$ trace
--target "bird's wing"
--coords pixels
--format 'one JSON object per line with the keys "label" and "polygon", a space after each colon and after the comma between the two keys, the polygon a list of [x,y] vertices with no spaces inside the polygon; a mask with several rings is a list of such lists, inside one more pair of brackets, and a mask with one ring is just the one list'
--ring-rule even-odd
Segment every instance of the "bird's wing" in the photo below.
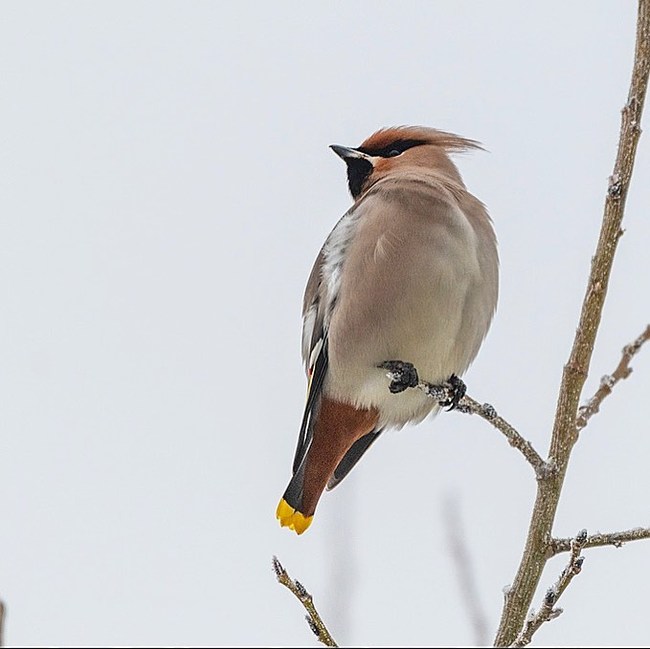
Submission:
{"label": "bird's wing", "polygon": [[[295,476],[309,448],[312,437],[312,429],[317,412],[328,367],[328,342],[327,331],[332,311],[338,299],[338,283],[334,278],[338,276],[345,253],[358,221],[372,204],[362,198],[349,210],[342,217],[330,233],[316,259],[308,280],[304,296],[303,307],[302,355],[308,377],[308,394],[293,465],[293,472]],[[333,488],[345,477],[380,433],[380,429],[370,432],[351,447],[339,464],[331,478],[328,488]]]}
{"label": "bird's wing", "polygon": [[[338,279],[347,248],[353,236],[357,223],[375,203],[364,197],[343,215],[331,232],[316,259],[308,280],[304,296],[303,307],[302,354],[308,377],[308,394],[293,465],[293,473],[296,474],[309,448],[312,437],[312,428],[319,406],[328,367],[328,327],[332,312],[337,302],[339,285]],[[329,488],[332,488],[345,477],[380,433],[379,429],[370,432],[351,447],[338,466],[331,479]]]}
{"label": "bird's wing", "polygon": [[323,384],[327,372],[328,360],[326,338],[321,338],[314,350],[314,360],[308,371],[308,393],[293,463],[293,474],[297,472],[309,448],[312,439],[315,414],[319,407]]}
{"label": "bird's wing", "polygon": [[327,372],[328,360],[327,338],[324,325],[325,307],[325,300],[321,290],[322,278],[322,267],[324,260],[324,253],[322,249],[315,262],[308,280],[305,292],[303,306],[302,355],[308,378],[308,386],[306,403],[293,462],[293,474],[295,475],[309,448],[311,442],[314,419],[314,414],[319,405],[324,381]]}
{"label": "bird's wing", "polygon": [[327,484],[327,491],[334,489],[348,474],[365,453],[381,434],[383,429],[379,428],[368,433],[359,439],[353,444],[339,463]]}

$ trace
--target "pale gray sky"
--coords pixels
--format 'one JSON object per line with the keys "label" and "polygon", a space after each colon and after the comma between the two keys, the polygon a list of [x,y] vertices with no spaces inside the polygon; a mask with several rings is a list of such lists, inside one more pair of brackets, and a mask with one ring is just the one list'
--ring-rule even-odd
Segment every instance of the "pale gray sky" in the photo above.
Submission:
{"label": "pale gray sky", "polygon": [[[467,185],[490,209],[499,239],[502,271],[500,304],[489,337],[465,379],[474,398],[491,402],[545,453],[561,370],[571,344],[598,228],[631,70],[636,1],[527,2],[137,2],[4,2],[0,8],[1,169],[0,432],[0,595],[8,605],[6,637],[9,644],[314,645],[299,604],[275,582],[269,564],[274,553],[311,591],[339,641],[362,644],[465,644],[473,639],[443,530],[444,499],[457,497],[491,633],[497,626],[504,586],[514,579],[534,494],[533,474],[519,456],[485,422],[454,413],[384,436],[342,486],[322,499],[312,528],[300,538],[278,527],[273,511],[288,479],[306,389],[299,354],[301,296],[308,272],[323,239],[349,204],[343,163],[326,147],[332,143],[355,145],[380,126],[426,124],[480,140],[489,151],[458,159]],[[632,377],[617,389],[576,446],[555,527],[558,535],[650,525],[650,435],[645,407],[650,383],[650,351],[641,352]],[[583,571],[563,598],[564,615],[538,632],[539,644],[648,644],[650,544],[589,551]],[[617,363],[621,349],[650,320],[650,138],[642,138],[625,224],[587,392]],[[343,583],[334,580],[341,555],[353,563],[353,572]],[[563,564],[559,558],[543,577],[543,590],[555,580]]]}

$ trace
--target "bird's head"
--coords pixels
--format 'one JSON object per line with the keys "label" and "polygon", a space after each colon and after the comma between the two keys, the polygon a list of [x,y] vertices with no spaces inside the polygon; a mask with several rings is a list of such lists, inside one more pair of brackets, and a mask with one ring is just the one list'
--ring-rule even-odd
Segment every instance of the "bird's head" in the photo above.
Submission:
{"label": "bird's head", "polygon": [[447,177],[463,186],[458,170],[447,154],[453,151],[462,151],[473,148],[481,148],[479,143],[453,134],[426,127],[416,126],[400,126],[381,129],[369,137],[359,146],[354,148],[337,145],[331,145],[332,150],[346,162],[349,188],[353,198],[357,200],[377,181],[390,175],[398,174],[405,171],[432,170]]}

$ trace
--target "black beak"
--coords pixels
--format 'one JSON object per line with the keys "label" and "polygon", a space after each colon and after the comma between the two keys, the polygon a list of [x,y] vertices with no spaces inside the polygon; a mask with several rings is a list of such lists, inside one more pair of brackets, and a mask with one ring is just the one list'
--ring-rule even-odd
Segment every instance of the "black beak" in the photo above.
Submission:
{"label": "black beak", "polygon": [[330,145],[330,148],[341,158],[346,161],[353,159],[367,159],[367,155],[353,148],[343,146],[339,145]]}

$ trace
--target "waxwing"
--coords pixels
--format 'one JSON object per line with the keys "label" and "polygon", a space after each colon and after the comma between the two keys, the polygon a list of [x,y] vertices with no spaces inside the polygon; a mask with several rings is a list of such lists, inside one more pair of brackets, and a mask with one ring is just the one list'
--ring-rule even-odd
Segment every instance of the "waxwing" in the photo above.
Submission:
{"label": "waxwing", "polygon": [[332,230],[317,257],[306,286],[303,305],[302,354],[308,376],[308,395],[293,464],[293,475],[276,511],[280,523],[301,534],[310,524],[322,492],[339,484],[383,431],[422,421],[426,416],[439,410],[439,403],[419,389],[390,390],[391,377],[385,362],[402,361],[416,367],[420,380],[436,385],[463,374],[475,357],[486,334],[496,308],[498,291],[498,260],[496,238],[486,208],[466,188],[449,154],[479,147],[477,142],[431,128],[406,126],[381,129],[356,148],[330,146],[347,165],[348,184],[354,203]]}

